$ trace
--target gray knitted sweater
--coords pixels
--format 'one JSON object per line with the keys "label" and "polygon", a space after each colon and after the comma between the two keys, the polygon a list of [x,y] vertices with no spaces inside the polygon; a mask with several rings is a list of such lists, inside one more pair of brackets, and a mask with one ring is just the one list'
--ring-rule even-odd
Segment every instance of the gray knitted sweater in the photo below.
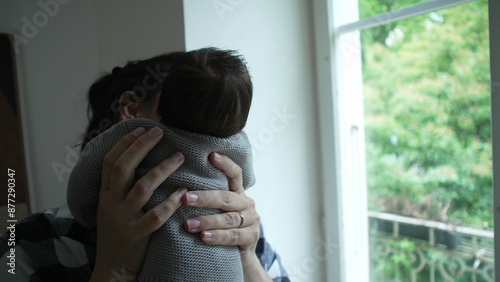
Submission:
{"label": "gray knitted sweater", "polygon": [[[141,127],[148,129],[158,126],[164,131],[164,137],[148,154],[136,169],[135,174],[136,180],[143,176],[162,161],[176,152],[183,152],[185,159],[183,165],[165,181],[160,185],[144,208],[145,212],[154,207],[181,186],[191,190],[201,190],[228,189],[228,182],[225,174],[210,163],[208,156],[211,152],[217,152],[227,156],[239,165],[243,172],[243,185],[246,189],[255,183],[251,161],[251,147],[246,134],[242,132],[227,138],[221,138],[184,131],[145,119],[133,119],[120,122],[104,132],[87,144],[69,179],[67,198],[71,212],[77,221],[88,228],[94,229],[96,225],[96,214],[103,158],[121,138],[136,128]],[[184,229],[184,222],[188,219],[204,215],[222,213],[221,210],[181,206],[165,224],[152,235],[139,281],[243,281],[243,274],[239,252],[237,246],[215,246],[204,244],[200,239],[198,234],[191,234]]]}

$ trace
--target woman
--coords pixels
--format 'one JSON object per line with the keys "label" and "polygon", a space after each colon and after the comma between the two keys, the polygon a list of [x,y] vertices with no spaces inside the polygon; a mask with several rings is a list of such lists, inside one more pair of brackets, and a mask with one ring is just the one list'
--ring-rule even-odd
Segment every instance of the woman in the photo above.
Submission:
{"label": "woman", "polygon": [[[210,161],[227,175],[231,191],[198,191],[186,192],[183,188],[177,191],[156,207],[144,214],[142,208],[159,184],[181,165],[184,160],[182,154],[174,154],[133,184],[134,169],[161,138],[163,133],[153,129],[148,131],[137,129],[120,140],[107,155],[103,164],[102,179],[97,217],[97,236],[74,221],[64,207],[31,216],[16,227],[16,275],[5,271],[0,274],[0,278],[12,279],[13,274],[17,280],[60,281],[76,280],[89,281],[126,281],[135,280],[141,269],[150,236],[182,205],[222,209],[227,213],[190,219],[184,224],[187,231],[200,234],[201,240],[208,244],[231,245],[239,246],[246,281],[289,281],[277,258],[263,238],[259,238],[260,231],[259,216],[255,210],[254,202],[243,193],[241,169],[227,157],[215,154],[211,154]],[[115,68],[112,73],[102,77],[92,85],[89,91],[89,108],[92,115],[84,137],[82,147],[90,140],[120,120],[130,118],[150,118],[156,115],[156,99],[169,66],[181,53],[171,53],[142,61],[132,62],[121,68]],[[7,241],[9,234],[5,233],[1,246],[3,266],[9,262],[10,248]],[[245,220],[245,228],[237,228]]]}

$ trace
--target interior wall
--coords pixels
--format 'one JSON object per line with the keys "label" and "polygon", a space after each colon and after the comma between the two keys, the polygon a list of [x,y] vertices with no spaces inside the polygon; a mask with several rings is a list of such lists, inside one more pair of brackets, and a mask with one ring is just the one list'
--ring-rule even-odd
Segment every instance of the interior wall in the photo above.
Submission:
{"label": "interior wall", "polygon": [[96,7],[98,44],[100,53],[100,64],[103,70],[111,70],[114,66],[121,65],[127,60],[148,58],[165,52],[185,50],[183,12],[182,14],[183,4],[182,0],[151,0],[146,2],[131,0],[109,0],[103,1],[93,0]]}
{"label": "interior wall", "polygon": [[131,0],[87,1],[53,0],[29,1],[18,1],[0,0],[0,31],[15,34],[18,64],[20,68],[21,93],[24,99],[24,129],[27,142],[27,161],[32,173],[30,186],[32,190],[30,194],[32,212],[58,206],[65,202],[67,181],[71,170],[78,158],[78,146],[81,134],[87,122],[86,103],[86,92],[91,84],[104,72],[109,71],[115,66],[124,64],[128,60],[144,58],[173,50],[184,50],[184,35],[182,1],[150,1],[147,6],[140,2]]}
{"label": "interior wall", "polygon": [[86,1],[16,1],[0,0],[0,31],[16,34],[15,45],[20,77],[22,101],[25,115],[23,116],[25,137],[27,145],[27,164],[31,170],[30,195],[32,212],[60,205],[65,199],[67,174],[64,167],[70,167],[74,160],[71,156],[72,149],[70,145],[75,143],[84,124],[85,106],[80,96],[94,79],[99,68],[98,57],[98,48],[93,3]]}
{"label": "interior wall", "polygon": [[209,45],[240,50],[247,60],[254,81],[254,99],[246,131],[252,139],[257,184],[248,190],[248,194],[255,200],[269,241],[280,255],[293,281],[323,281],[325,254],[334,250],[329,241],[321,239],[320,222],[318,159],[314,75],[314,50],[310,1],[292,0],[255,1],[232,0],[205,1],[201,0],[153,1],[147,5],[135,0],[83,1],[57,0],[23,1],[0,0],[0,31],[12,32],[18,36],[18,43],[22,92],[25,103],[25,130],[28,143],[28,163],[32,169],[32,194],[33,212],[60,205],[65,201],[68,176],[78,157],[75,146],[86,123],[86,111],[85,94],[91,83],[104,71],[108,71],[130,59],[144,58],[168,51],[199,48]]}
{"label": "interior wall", "polygon": [[315,92],[312,10],[310,1],[294,0],[215,1],[193,0],[184,0],[184,16],[186,28],[186,46],[188,50],[209,46],[238,50],[246,58],[254,84],[254,97],[246,129],[254,148],[254,167],[257,181],[255,186],[250,188],[247,193],[256,201],[257,210],[261,216],[266,236],[280,255],[293,281],[324,281],[323,264],[329,252],[333,251],[333,246],[320,237],[320,213],[318,183],[318,163]]}

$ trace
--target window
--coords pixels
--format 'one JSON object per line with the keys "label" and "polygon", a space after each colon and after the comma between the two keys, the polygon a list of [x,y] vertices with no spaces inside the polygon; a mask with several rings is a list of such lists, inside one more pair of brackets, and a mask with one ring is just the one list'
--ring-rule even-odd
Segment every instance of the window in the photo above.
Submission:
{"label": "window", "polygon": [[[329,281],[387,281],[397,279],[405,281],[440,281],[451,277],[465,281],[494,281],[492,176],[491,93],[490,67],[487,0],[429,1],[391,1],[361,0],[357,3],[333,0],[315,4],[320,116],[323,162],[326,234],[338,242],[341,251],[327,262]],[[459,251],[469,250],[470,257],[460,258]],[[442,234],[451,235],[451,241],[442,242]],[[414,228],[424,226],[421,237]]]}

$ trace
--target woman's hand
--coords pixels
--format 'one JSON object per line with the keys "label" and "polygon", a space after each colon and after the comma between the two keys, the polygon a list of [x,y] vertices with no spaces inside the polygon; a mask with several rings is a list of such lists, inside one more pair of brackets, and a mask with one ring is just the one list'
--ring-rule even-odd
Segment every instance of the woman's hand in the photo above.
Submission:
{"label": "woman's hand", "polygon": [[[182,198],[182,202],[188,206],[221,209],[227,213],[199,217],[187,220],[185,226],[188,231],[192,233],[196,233],[200,232],[201,240],[207,244],[214,245],[231,245],[238,246],[240,251],[245,277],[245,281],[271,281],[269,277],[261,265],[256,253],[256,248],[260,233],[259,229],[260,217],[255,208],[255,202],[244,193],[242,174],[241,168],[228,157],[215,153],[210,154],[210,160],[213,165],[223,171],[228,178],[229,186],[230,191],[221,190],[199,191],[191,191],[186,193]],[[243,214],[242,218],[239,213]]]}
{"label": "woman's hand", "polygon": [[146,129],[138,128],[121,139],[105,157],[103,165],[102,178],[97,215],[97,247],[96,262],[91,281],[108,281],[112,280],[121,281],[135,280],[142,267],[148,244],[151,234],[163,225],[181,205],[181,198],[185,193],[186,189],[180,189],[172,194],[160,204],[146,213],[141,209],[150,198],[154,190],[184,162],[184,156],[180,153],[176,153],[164,161],[140,179],[134,184],[134,170],[146,155],[162,138],[163,132],[158,128],[153,128],[146,133]]}

